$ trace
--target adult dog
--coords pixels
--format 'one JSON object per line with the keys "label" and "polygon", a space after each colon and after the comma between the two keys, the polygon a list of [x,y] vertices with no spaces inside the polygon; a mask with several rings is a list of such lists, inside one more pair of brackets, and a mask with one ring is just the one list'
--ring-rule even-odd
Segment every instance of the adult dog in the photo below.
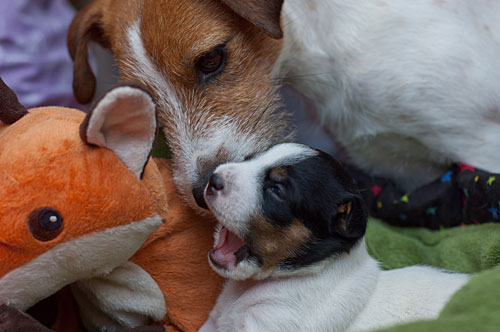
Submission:
{"label": "adult dog", "polygon": [[173,0],[165,1],[95,0],[75,17],[69,32],[69,49],[75,63],[74,90],[80,102],[90,102],[96,83],[87,60],[87,44],[91,39],[110,49],[116,59],[123,79],[138,81],[148,86],[155,94],[160,109],[160,119],[174,154],[174,178],[180,190],[191,204],[204,207],[203,190],[210,174],[220,163],[244,160],[276,143],[288,140],[290,132],[286,116],[280,112],[277,88],[284,82],[290,83],[310,100],[324,126],[338,138],[355,164],[365,170],[394,179],[403,187],[409,190],[439,175],[451,162],[463,162],[492,171],[500,172],[500,1],[434,0],[408,1],[360,0],[264,0]]}

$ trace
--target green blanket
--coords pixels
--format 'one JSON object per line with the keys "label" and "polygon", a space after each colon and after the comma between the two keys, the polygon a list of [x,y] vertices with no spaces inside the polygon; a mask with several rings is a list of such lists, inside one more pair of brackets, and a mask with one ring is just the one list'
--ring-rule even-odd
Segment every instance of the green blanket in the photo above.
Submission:
{"label": "green blanket", "polygon": [[477,332],[500,331],[500,224],[487,224],[432,231],[425,229],[400,228],[391,226],[377,220],[372,219],[369,223],[366,238],[368,248],[372,256],[381,262],[383,268],[390,269],[413,265],[430,265],[465,273],[474,273],[473,277],[467,285],[455,294],[437,319],[432,321],[418,322],[382,330],[386,332],[443,332],[452,331],[457,332],[466,331]]}

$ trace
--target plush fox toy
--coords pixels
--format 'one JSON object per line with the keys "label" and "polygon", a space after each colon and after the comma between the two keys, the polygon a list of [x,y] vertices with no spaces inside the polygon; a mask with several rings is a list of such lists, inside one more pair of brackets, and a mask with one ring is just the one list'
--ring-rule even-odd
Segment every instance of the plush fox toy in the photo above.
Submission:
{"label": "plush fox toy", "polygon": [[[105,331],[154,325],[158,331],[196,331],[205,320],[221,288],[222,280],[211,271],[205,256],[211,246],[214,221],[197,215],[187,207],[177,195],[167,162],[150,160],[150,156],[157,126],[154,101],[146,90],[136,85],[121,85],[111,90],[85,114],[77,110],[58,107],[48,107],[26,110],[18,101],[15,95],[0,79],[0,228],[0,331],[45,331],[43,327],[22,312],[68,285],[79,309],[78,315],[87,329]],[[59,317],[53,329],[59,331],[78,331],[65,317]]]}

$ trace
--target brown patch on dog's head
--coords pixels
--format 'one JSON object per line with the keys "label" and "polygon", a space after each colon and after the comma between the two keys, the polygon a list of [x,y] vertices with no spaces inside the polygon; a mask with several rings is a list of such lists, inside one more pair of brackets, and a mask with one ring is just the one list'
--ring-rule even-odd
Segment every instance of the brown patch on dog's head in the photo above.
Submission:
{"label": "brown patch on dog's head", "polygon": [[295,257],[299,252],[311,239],[312,235],[311,231],[307,228],[298,220],[293,220],[290,225],[283,227],[278,226],[273,224],[264,217],[259,217],[250,222],[248,236],[246,240],[253,254],[255,254],[262,264],[261,268],[265,271],[276,267],[285,260]]}
{"label": "brown patch on dog's head", "polygon": [[352,200],[341,205],[337,210],[337,214],[338,218],[336,219],[340,222],[338,222],[338,226],[345,234],[347,231],[347,221],[351,213],[352,209]]}
{"label": "brown patch on dog's head", "polygon": [[280,167],[276,167],[271,170],[269,174],[269,178],[273,181],[279,182],[283,182],[287,180],[288,176],[288,172],[286,168],[287,167],[281,166]]}
{"label": "brown patch on dog's head", "polygon": [[[184,96],[190,106],[208,106],[215,119],[229,112],[233,115],[240,113],[245,116],[254,116],[260,102],[265,106],[271,102],[270,97],[274,95],[274,87],[268,82],[274,63],[277,59],[281,49],[281,42],[270,38],[251,23],[234,14],[232,10],[217,1],[172,0],[167,2],[163,1],[153,1],[145,2],[142,17],[141,30],[144,47],[158,69],[165,74],[180,96]],[[221,73],[207,81],[200,80],[196,65],[202,57],[221,46],[225,49],[226,55],[225,67]],[[128,70],[121,73],[128,78],[134,78],[134,74]],[[194,124],[199,119],[192,118]],[[122,61],[118,55],[119,66]]]}

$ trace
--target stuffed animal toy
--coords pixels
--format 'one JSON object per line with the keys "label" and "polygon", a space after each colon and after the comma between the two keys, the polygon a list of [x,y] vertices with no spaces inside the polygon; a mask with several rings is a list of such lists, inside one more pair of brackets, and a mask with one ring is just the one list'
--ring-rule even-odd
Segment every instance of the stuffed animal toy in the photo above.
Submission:
{"label": "stuffed animal toy", "polygon": [[[222,280],[209,267],[206,255],[212,245],[214,220],[196,215],[178,196],[170,174],[169,163],[163,160],[153,161],[150,157],[156,130],[156,118],[154,100],[144,88],[131,84],[118,86],[110,91],[85,114],[75,109],[56,107],[46,107],[27,110],[19,103],[15,95],[0,79],[0,222],[2,229],[0,238],[0,331],[42,331],[49,330],[23,312],[36,304],[63,289],[78,304],[79,312],[75,313],[87,329],[104,331],[153,325],[157,331],[196,331],[207,317],[222,286]],[[62,309],[52,329],[56,331],[78,331],[83,327],[74,325],[76,320],[68,318],[71,306],[60,303]]]}

